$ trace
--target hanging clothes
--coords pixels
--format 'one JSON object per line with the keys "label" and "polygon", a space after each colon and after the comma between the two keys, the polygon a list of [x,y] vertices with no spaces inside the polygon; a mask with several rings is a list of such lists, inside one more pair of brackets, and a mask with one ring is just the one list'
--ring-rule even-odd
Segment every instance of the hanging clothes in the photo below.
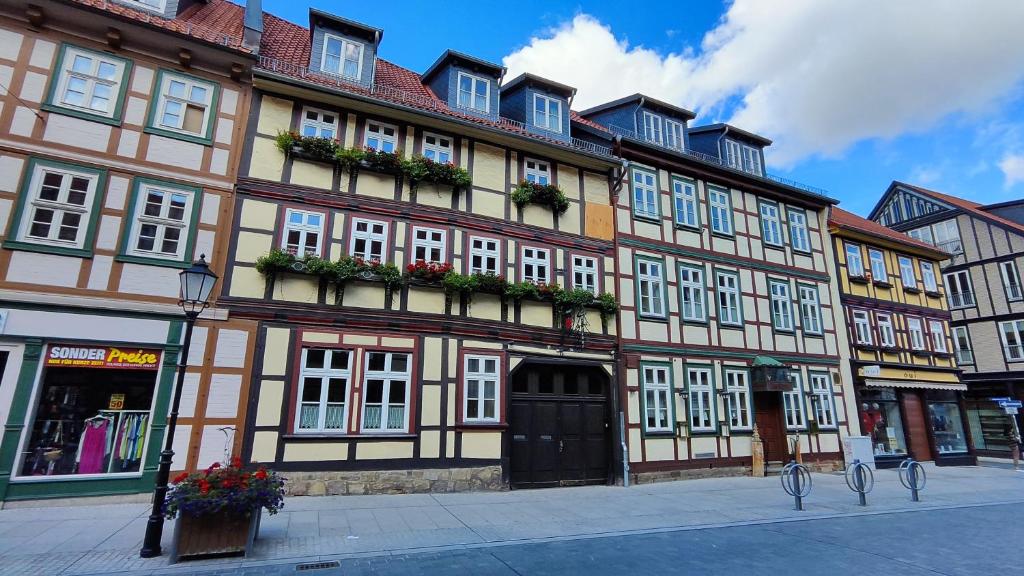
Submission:
{"label": "hanging clothes", "polygon": [[81,438],[78,455],[79,464],[78,469],[78,474],[91,474],[103,472],[107,430],[111,423],[104,417],[87,422]]}

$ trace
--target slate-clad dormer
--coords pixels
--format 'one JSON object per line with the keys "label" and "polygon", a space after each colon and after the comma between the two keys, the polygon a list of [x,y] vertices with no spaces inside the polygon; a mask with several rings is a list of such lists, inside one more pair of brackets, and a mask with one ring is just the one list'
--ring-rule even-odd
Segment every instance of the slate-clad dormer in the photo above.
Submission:
{"label": "slate-clad dormer", "polygon": [[500,116],[500,95],[499,86],[505,71],[504,67],[451,50],[447,50],[421,77],[422,82],[432,90],[436,96],[446,101],[450,108],[491,118]]}
{"label": "slate-clad dormer", "polygon": [[502,116],[523,123],[529,132],[565,142],[570,142],[570,108],[576,89],[528,73],[524,73],[502,86],[500,96]]}
{"label": "slate-clad dormer", "polygon": [[639,94],[635,94],[582,111],[580,116],[607,126],[612,132],[670,149],[683,151],[687,148],[687,122],[695,118],[695,114],[688,110]]}
{"label": "slate-clad dormer", "polygon": [[310,9],[311,52],[310,57],[310,70],[339,76],[350,81],[366,85],[372,84],[374,78],[377,49],[384,33],[379,29],[314,9]]}
{"label": "slate-clad dormer", "polygon": [[765,176],[764,167],[763,148],[771,144],[771,140],[724,123],[718,123],[689,129],[689,140],[690,146],[693,150],[719,158],[729,167],[760,176]]}

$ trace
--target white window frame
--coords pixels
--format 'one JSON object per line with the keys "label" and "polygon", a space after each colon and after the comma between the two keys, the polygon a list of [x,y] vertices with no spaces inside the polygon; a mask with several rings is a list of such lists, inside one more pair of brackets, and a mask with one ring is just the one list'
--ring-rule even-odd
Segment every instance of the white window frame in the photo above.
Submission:
{"label": "white window frame", "polygon": [[[469,274],[488,274],[501,275],[501,240],[480,236],[471,236],[469,240],[469,258],[468,262],[469,270]],[[473,263],[478,257],[481,265],[477,266]],[[493,268],[487,265],[493,260]]]}
{"label": "white window frame", "polygon": [[[520,250],[520,273],[521,281],[530,282],[537,284],[546,284],[552,282],[551,257],[551,253],[550,249],[527,246],[522,246]],[[531,273],[527,273],[527,265],[532,267]]]}
{"label": "white window frame", "polygon": [[[358,80],[362,79],[362,68],[365,49],[365,45],[359,42],[354,41],[335,34],[325,33],[324,36],[321,58],[321,71],[338,76]],[[339,55],[339,68],[336,70],[328,69],[327,64],[328,45],[331,39],[338,40],[341,44],[341,51]],[[345,64],[348,59],[346,45],[354,46],[358,48],[358,56],[356,60],[357,66],[357,70],[354,76],[345,74]]]}
{"label": "white window frame", "polygon": [[[412,384],[411,377],[412,366],[414,359],[412,354],[408,352],[396,352],[367,350],[364,354],[365,367],[361,385],[361,394],[362,410],[360,422],[362,433],[403,433],[408,431],[410,418],[410,401]],[[368,405],[367,401],[369,389],[368,384],[370,380],[383,380],[382,388],[380,428],[368,428],[366,416]],[[401,381],[405,383],[405,394],[402,400],[403,412],[403,419],[401,428],[391,426],[389,408],[396,405],[390,397],[390,384],[396,381]],[[370,354],[385,354],[385,370],[369,370]],[[395,355],[407,355],[406,370],[402,372],[390,370]]]}
{"label": "white window frame", "polygon": [[854,310],[852,313],[853,318],[855,342],[858,344],[868,345],[872,345],[873,342],[870,316],[869,312],[862,310]]}
{"label": "white window frame", "polygon": [[896,343],[895,332],[891,314],[876,314],[876,320],[878,327],[880,345],[887,348],[896,348]]}
{"label": "white window frame", "polygon": [[888,283],[888,274],[885,259],[885,253],[881,250],[873,248],[869,248],[868,251],[869,255],[869,259],[872,276],[873,281]]}
{"label": "white window frame", "polygon": [[1020,361],[1024,360],[1024,320],[1012,320],[999,323],[999,330],[1005,356],[1008,361]]}
{"label": "white window frame", "polygon": [[707,321],[706,286],[704,276],[705,272],[703,267],[687,264],[680,264],[678,282],[680,290],[680,315],[683,321],[702,322]]}
{"label": "white window frame", "polygon": [[1019,274],[1014,260],[1003,261],[998,264],[1003,284],[1006,300],[1009,302],[1024,300],[1024,290],[1021,285]]}
{"label": "white window frame", "polygon": [[[642,364],[640,368],[640,375],[644,406],[643,422],[645,432],[673,432],[674,408],[674,402],[672,396],[671,370],[669,366],[657,364]],[[650,422],[650,415],[654,415],[654,426]]]}
{"label": "white window frame", "polygon": [[[349,256],[361,258],[366,261],[376,261],[385,262],[385,256],[388,249],[388,222],[363,218],[352,218],[349,247]],[[358,253],[356,249],[357,240],[364,240],[365,251]],[[380,254],[375,256],[372,249],[374,242],[380,242]],[[358,231],[358,224],[366,224],[366,231]],[[374,232],[373,228],[378,225],[382,226],[380,232]]]}
{"label": "white window frame", "polygon": [[954,347],[958,364],[974,364],[973,351],[971,345],[968,328],[965,326],[953,326],[953,337]]}
{"label": "white window frame", "polygon": [[[287,208],[285,213],[283,230],[280,243],[280,248],[301,258],[304,254],[299,252],[308,244],[309,234],[316,235],[315,250],[306,251],[305,254],[310,254],[317,257],[321,256],[324,237],[323,233],[325,225],[326,213],[292,208]],[[290,247],[289,234],[292,230],[299,233],[299,239],[294,250]],[[309,216],[319,216],[319,225],[313,225],[308,223]],[[292,223],[292,215],[298,215],[302,218],[302,223]]]}
{"label": "white window frame", "polygon": [[657,174],[653,172],[641,169],[632,169],[633,211],[634,216],[656,219],[660,217],[660,197]]}
{"label": "white window frame", "polygon": [[806,414],[802,384],[802,376],[799,372],[795,371],[789,375],[794,384],[794,390],[783,392],[783,409],[785,417],[786,430],[802,430],[807,427]]}
{"label": "white window frame", "polygon": [[[431,132],[424,132],[422,138],[422,156],[435,162],[444,164],[453,163],[453,138],[443,135]],[[447,141],[448,145],[441,144],[443,141]],[[433,143],[429,142],[428,139],[434,139]],[[441,157],[446,155],[446,159]]]}
{"label": "white window frame", "polygon": [[919,318],[909,317],[906,319],[907,325],[907,329],[911,347],[912,350],[919,351],[926,350],[926,344],[924,336],[924,330],[922,320]]}
{"label": "white window frame", "polygon": [[761,162],[760,151],[758,148],[746,145],[742,145],[743,171],[756,175],[761,176],[763,175]]}
{"label": "white window frame", "polygon": [[[57,87],[53,93],[52,105],[68,109],[81,111],[90,114],[110,118],[115,117],[120,101],[122,87],[127,80],[126,75],[127,63],[123,60],[103,53],[68,45],[64,49],[61,69],[57,73],[59,74]],[[66,101],[69,84],[73,76],[84,83],[83,104],[91,102],[95,94],[96,85],[100,84],[109,87],[108,109],[101,110],[85,105],[77,105]],[[89,72],[73,71],[76,55],[91,59],[92,65]],[[101,64],[113,66],[115,70],[114,79],[98,77]]]}
{"label": "white window frame", "polygon": [[928,320],[929,331],[931,338],[934,352],[947,353],[948,349],[946,343],[946,335],[944,329],[944,322],[937,320]]}
{"label": "white window frame", "polygon": [[[742,299],[742,290],[740,286],[740,278],[738,272],[715,271],[718,322],[722,325],[742,326],[743,322]],[[725,283],[722,279],[728,279]]]}
{"label": "white window frame", "polygon": [[[471,110],[485,114],[489,114],[490,110],[490,91],[491,83],[489,79],[459,71],[457,76],[456,93],[456,105],[460,108]],[[477,108],[473,102],[477,94],[477,84],[482,83],[486,88],[484,99],[485,105],[483,109]],[[467,78],[471,80],[470,89],[470,102],[466,103],[463,102],[463,92],[461,88],[463,78]]]}
{"label": "white window frame", "polygon": [[572,288],[586,290],[595,295],[599,294],[600,282],[597,258],[589,256],[574,254],[572,257]]}
{"label": "white window frame", "polygon": [[687,407],[691,432],[714,432],[717,428],[717,410],[713,368],[705,366],[686,366],[687,383]]}
{"label": "white window frame", "polygon": [[809,376],[812,398],[812,403],[815,414],[815,419],[820,429],[833,429],[837,426],[834,407],[831,377],[829,373],[818,373],[810,372]]}
{"label": "white window frame", "polygon": [[[637,295],[640,317],[666,318],[666,314],[664,294],[664,277],[663,262],[641,258],[637,260],[636,266],[637,270]],[[644,285],[647,290],[647,297],[644,296]]]}
{"label": "white window frame", "polygon": [[[303,434],[330,433],[343,434],[348,431],[350,406],[350,395],[352,384],[352,359],[356,351],[345,349],[302,348],[294,428],[295,434]],[[302,400],[306,378],[321,379],[321,387],[319,399],[317,403],[317,426],[310,428],[302,428],[302,414],[304,405],[313,404]],[[331,379],[343,379],[345,383],[344,399],[341,403],[328,401],[328,393]],[[340,427],[327,428],[327,414],[329,406],[341,404],[342,418]],[[307,355],[310,350],[324,350],[324,368],[307,368]],[[330,368],[334,353],[345,353],[347,357],[346,367],[341,369]]]}
{"label": "white window frame", "polygon": [[[339,113],[331,111],[307,106],[303,108],[301,113],[300,132],[303,136],[308,136],[305,132],[307,127],[313,130],[313,137],[326,138],[337,140],[339,136]],[[323,120],[325,115],[329,115],[333,117],[333,122],[327,122]],[[308,117],[310,113],[316,114],[316,119],[311,119]],[[325,130],[329,130],[331,135],[327,136],[323,135]]]}
{"label": "white window frame", "polygon": [[[536,127],[553,132],[562,133],[562,101],[556,98],[536,93],[534,93],[533,111],[534,113],[534,123]],[[540,113],[537,107],[541,101],[544,105],[544,112]],[[543,122],[539,121],[538,114],[542,114]],[[553,114],[551,109],[552,105],[555,109]],[[554,117],[554,122],[551,121]]]}
{"label": "white window frame", "polygon": [[[464,357],[463,390],[463,421],[473,423],[495,423],[501,421],[501,356],[468,354]],[[470,391],[470,381],[477,381],[477,397],[471,398]],[[493,402],[493,414],[490,418],[486,416],[486,403],[489,401]],[[471,399],[478,401],[476,414],[471,415],[470,408]],[[486,392],[486,383],[493,384],[493,397],[487,397]],[[477,370],[470,370],[472,360],[477,360]],[[494,371],[487,371],[487,362],[493,362]]]}
{"label": "white window frame", "polygon": [[728,190],[709,187],[707,189],[710,216],[710,225],[712,232],[733,236],[734,230],[732,219],[732,213],[731,194]]}
{"label": "white window frame", "polygon": [[865,270],[863,264],[862,250],[860,244],[845,243],[846,265],[849,277],[860,278],[865,277]]}
{"label": "white window frame", "polygon": [[[414,226],[412,233],[411,257],[413,263],[417,262],[422,258],[417,258],[417,253],[418,249],[422,248],[424,252],[424,256],[432,256],[434,251],[437,251],[438,259],[426,257],[421,260],[427,263],[446,263],[447,231],[443,229],[437,228],[418,226]],[[421,233],[425,234],[426,238],[420,238]]]}
{"label": "white window frame", "polygon": [[765,244],[778,247],[783,246],[781,223],[779,215],[780,211],[780,207],[776,204],[767,202],[761,202],[759,208],[759,212],[761,220],[761,225],[762,239]]}
{"label": "white window frame", "polygon": [[[364,131],[364,144],[367,148],[371,148],[381,152],[395,153],[399,149],[398,142],[399,131],[397,126],[390,124],[374,121],[368,121],[365,126]],[[379,147],[370,145],[370,138],[377,139],[380,143]],[[394,133],[390,135],[385,134],[385,129],[391,129]],[[387,149],[387,144],[391,144],[391,150]]]}
{"label": "white window frame", "polygon": [[956,218],[951,218],[931,225],[931,236],[935,239],[931,243],[943,250],[953,254],[961,254],[963,251],[963,244],[960,237],[958,224]]}
{"label": "white window frame", "polygon": [[724,139],[727,167],[743,171],[743,166],[742,145],[734,140]]}
{"label": "white window frame", "polygon": [[944,274],[944,281],[949,308],[954,309],[974,307],[976,303],[973,293],[973,286],[971,276],[969,270],[961,270]]}
{"label": "white window frame", "polygon": [[549,162],[544,161],[531,158],[524,159],[524,179],[529,182],[542,185],[547,185],[551,183],[551,166]]}
{"label": "white window frame", "polygon": [[819,335],[823,333],[822,319],[819,294],[817,286],[798,284],[798,289],[799,303],[801,314],[801,323],[804,333],[808,334]]}
{"label": "white window frame", "polygon": [[809,231],[806,212],[789,208],[787,208],[787,217],[789,228],[791,246],[793,250],[807,253],[811,252]]}
{"label": "white window frame", "polygon": [[692,181],[675,178],[672,180],[675,215],[675,224],[693,228],[699,228],[700,224],[699,217],[699,202],[695,183]]}
{"label": "white window frame", "polygon": [[[194,224],[192,220],[193,211],[196,200],[196,192],[171,186],[164,186],[154,183],[141,183],[138,188],[129,240],[126,253],[131,256],[181,261],[186,259],[191,229]],[[143,225],[151,225],[157,228],[154,239],[154,250],[148,251],[137,248]],[[171,219],[167,214],[170,209],[169,201],[175,194],[186,197],[182,220]],[[160,207],[160,215],[144,215],[147,204],[147,197],[150,191],[164,195]],[[179,233],[175,252],[169,253],[157,249],[163,245],[168,229],[176,229]]]}
{"label": "white window frame", "polygon": [[663,145],[663,136],[662,117],[647,111],[643,111],[642,116],[644,128],[644,141],[651,142],[659,145]]}
{"label": "white window frame", "polygon": [[667,147],[679,150],[683,150],[685,141],[684,138],[684,129],[682,123],[672,120],[666,118],[664,122],[665,136],[665,144]]}
{"label": "white window frame", "polygon": [[[21,212],[17,239],[22,242],[59,247],[79,249],[90,248],[85,246],[96,201],[101,174],[94,172],[55,166],[38,162],[34,167],[29,185],[28,194]],[[54,212],[47,237],[29,235],[37,210],[46,210]],[[41,196],[44,179],[47,173],[60,174],[62,179],[56,200],[44,200]],[[67,214],[78,214],[75,240],[60,240],[59,235],[62,219]],[[76,177],[88,180],[84,200],[81,205],[68,202],[70,187]]]}
{"label": "white window frame", "polygon": [[794,330],[792,310],[792,302],[790,294],[790,286],[788,281],[769,280],[770,303],[772,320],[772,325],[775,330],[790,332]]}
{"label": "white window frame", "polygon": [[938,291],[937,279],[935,273],[935,266],[932,262],[921,260],[919,264],[922,276],[922,283],[926,291],[934,293]]}
{"label": "white window frame", "polygon": [[[156,112],[152,118],[153,127],[156,128],[199,138],[206,138],[216,117],[216,112],[213,108],[214,98],[218,88],[216,83],[168,71],[164,71],[159,75],[161,84],[158,89],[157,105]],[[185,111],[189,105],[200,105],[204,107],[203,121],[200,130],[195,132],[184,129]],[[169,90],[172,82],[178,82],[185,85],[185,93],[190,95],[194,87],[202,88],[205,92],[206,96],[201,102],[193,100],[189,97],[178,97],[169,95]],[[178,125],[164,124],[164,117],[167,112],[167,106],[174,101],[182,105]]]}
{"label": "white window frame", "polygon": [[917,289],[917,285],[918,283],[914,266],[913,259],[907,256],[898,256],[898,262],[901,281],[904,288]]}
{"label": "white window frame", "polygon": [[752,413],[750,388],[749,383],[749,372],[745,369],[734,369],[726,368],[724,371],[726,399],[726,409],[729,419],[729,426],[731,430],[752,430],[752,425],[751,417]]}

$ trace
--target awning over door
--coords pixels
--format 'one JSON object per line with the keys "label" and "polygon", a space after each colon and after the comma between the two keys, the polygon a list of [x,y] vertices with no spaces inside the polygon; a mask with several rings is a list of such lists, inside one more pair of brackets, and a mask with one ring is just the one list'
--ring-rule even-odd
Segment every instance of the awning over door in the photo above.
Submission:
{"label": "awning over door", "polygon": [[962,383],[934,382],[912,380],[871,379],[865,379],[865,385],[873,387],[887,387],[955,391],[967,391],[967,385]]}

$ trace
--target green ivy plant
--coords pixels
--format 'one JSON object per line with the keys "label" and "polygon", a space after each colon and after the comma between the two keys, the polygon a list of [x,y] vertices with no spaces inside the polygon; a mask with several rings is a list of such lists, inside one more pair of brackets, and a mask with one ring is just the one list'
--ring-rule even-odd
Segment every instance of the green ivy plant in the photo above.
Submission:
{"label": "green ivy plant", "polygon": [[327,162],[334,162],[340,146],[336,139],[329,138],[304,136],[296,132],[281,132],[276,135],[275,143],[279,150],[286,155],[292,155],[296,148],[301,149],[302,155],[317,160]]}

